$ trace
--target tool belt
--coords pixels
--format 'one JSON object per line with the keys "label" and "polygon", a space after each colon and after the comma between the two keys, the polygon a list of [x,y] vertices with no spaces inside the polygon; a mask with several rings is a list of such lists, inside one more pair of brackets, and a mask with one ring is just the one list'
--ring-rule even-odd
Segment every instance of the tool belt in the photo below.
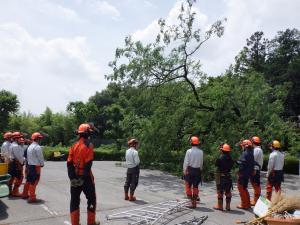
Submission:
{"label": "tool belt", "polygon": [[273,170],[269,175],[268,180],[273,186],[278,185],[280,185],[282,181],[283,183],[284,181],[284,175],[283,170]]}
{"label": "tool belt", "polygon": [[215,174],[216,184],[218,191],[224,192],[225,191],[229,191],[231,190],[233,186],[232,184],[232,180],[231,173],[227,173],[217,172]]}

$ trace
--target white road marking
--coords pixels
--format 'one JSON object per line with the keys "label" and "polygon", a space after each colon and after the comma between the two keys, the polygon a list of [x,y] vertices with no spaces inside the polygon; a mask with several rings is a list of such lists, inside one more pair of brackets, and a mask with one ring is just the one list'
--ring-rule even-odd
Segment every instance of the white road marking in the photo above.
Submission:
{"label": "white road marking", "polygon": [[52,212],[46,205],[42,204],[41,207],[50,214],[53,215],[58,215],[57,212]]}

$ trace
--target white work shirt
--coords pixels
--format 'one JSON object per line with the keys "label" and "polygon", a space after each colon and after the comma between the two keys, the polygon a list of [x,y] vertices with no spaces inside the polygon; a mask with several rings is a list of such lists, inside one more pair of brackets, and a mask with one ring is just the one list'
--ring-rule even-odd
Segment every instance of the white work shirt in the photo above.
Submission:
{"label": "white work shirt", "polygon": [[126,164],[127,168],[133,168],[139,165],[140,161],[138,154],[138,151],[134,148],[132,147],[127,150],[126,149],[126,154],[125,156],[126,160]]}
{"label": "white work shirt", "polygon": [[203,165],[203,151],[197,147],[196,146],[192,146],[192,148],[188,150],[187,150],[184,161],[183,168],[184,173],[189,166],[193,168],[200,168],[202,171]]}
{"label": "white work shirt", "polygon": [[284,157],[285,157],[283,153],[277,150],[272,150],[274,151],[270,154],[268,164],[268,174],[269,174],[274,170],[283,170],[284,162]]}
{"label": "white work shirt", "polygon": [[32,144],[28,147],[27,154],[27,159],[28,165],[44,166],[44,158],[41,146],[36,142],[32,142]]}
{"label": "white work shirt", "polygon": [[24,163],[24,151],[23,147],[18,144],[19,143],[13,142],[10,146],[10,157],[13,161],[13,159],[20,161],[18,162],[22,164]]}
{"label": "white work shirt", "polygon": [[[260,146],[256,146],[254,149],[254,159],[257,164],[259,164],[260,168],[260,170],[262,169],[263,165],[263,152]],[[255,170],[259,170],[259,169],[257,165],[254,166]]]}
{"label": "white work shirt", "polygon": [[4,141],[1,147],[1,154],[4,158],[5,162],[8,162],[10,158],[10,147],[11,143],[8,141]]}

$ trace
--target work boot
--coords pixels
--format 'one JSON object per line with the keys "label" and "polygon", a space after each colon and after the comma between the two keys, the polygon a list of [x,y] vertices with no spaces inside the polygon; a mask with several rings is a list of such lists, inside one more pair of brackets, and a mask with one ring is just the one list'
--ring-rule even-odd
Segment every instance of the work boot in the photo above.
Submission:
{"label": "work boot", "polygon": [[230,211],[231,209],[230,208],[231,198],[226,198],[226,211]]}
{"label": "work boot", "polygon": [[22,197],[22,195],[19,191],[19,188],[18,187],[14,187],[11,193],[11,196],[16,197]]}
{"label": "work boot", "polygon": [[100,221],[96,221],[95,219],[96,217],[96,213],[91,211],[88,211],[87,214],[87,225],[100,225]]}
{"label": "work boot", "polygon": [[71,219],[71,224],[74,225],[80,225],[80,210],[78,209],[72,212],[71,213],[70,215]]}
{"label": "work boot", "polygon": [[132,194],[130,194],[129,199],[129,201],[136,201],[136,197]]}
{"label": "work boot", "polygon": [[199,196],[193,195],[192,200],[192,208],[196,208],[197,206],[197,197]]}
{"label": "work boot", "polygon": [[213,208],[216,210],[224,211],[223,210],[223,198],[218,198],[218,201],[217,206],[216,204]]}
{"label": "work boot", "polygon": [[251,208],[251,206],[245,206],[241,204],[236,207],[239,209],[247,210]]}
{"label": "work boot", "polygon": [[125,200],[129,200],[129,197],[128,192],[125,192],[124,195],[125,197],[124,198]]}

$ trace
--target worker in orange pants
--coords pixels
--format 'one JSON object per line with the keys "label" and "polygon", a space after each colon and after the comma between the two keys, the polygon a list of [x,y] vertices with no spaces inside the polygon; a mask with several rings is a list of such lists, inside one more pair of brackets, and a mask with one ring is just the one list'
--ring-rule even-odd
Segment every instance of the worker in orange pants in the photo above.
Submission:
{"label": "worker in orange pants", "polygon": [[188,150],[187,150],[184,161],[183,166],[183,171],[185,180],[187,184],[186,190],[191,194],[191,208],[196,208],[197,206],[197,200],[199,196],[199,191],[198,187],[201,182],[201,174],[203,166],[203,151],[200,149],[198,147],[200,143],[198,137],[194,136],[193,135],[190,139],[190,143],[192,147]]}
{"label": "worker in orange pants", "polygon": [[255,136],[251,138],[251,141],[253,145],[253,151],[255,163],[253,174],[251,175],[250,180],[252,186],[254,191],[254,197],[252,201],[251,202],[251,206],[254,206],[259,198],[261,194],[261,187],[260,176],[260,172],[263,166],[263,152],[261,146],[261,141],[259,137]]}
{"label": "worker in orange pants", "polygon": [[253,173],[255,161],[254,160],[253,149],[252,142],[249,140],[243,140],[241,144],[241,145],[243,152],[239,159],[237,163],[239,167],[238,176],[238,188],[241,200],[241,202],[237,207],[237,208],[242,209],[247,209],[251,208],[250,200],[250,196],[248,190],[248,183],[250,178]]}
{"label": "worker in orange pants", "polygon": [[283,168],[284,164],[284,155],[281,151],[281,145],[279,141],[275,140],[273,140],[271,148],[272,148],[272,152],[269,157],[268,166],[267,176],[266,197],[267,199],[271,200],[273,187],[274,187],[276,192],[282,191],[281,190],[281,184],[284,180]]}
{"label": "worker in orange pants", "polygon": [[24,150],[21,145],[23,135],[19,132],[14,132],[12,135],[14,141],[13,142],[10,146],[10,163],[11,161],[10,168],[10,172],[11,178],[9,182],[9,186],[11,187],[11,191],[10,195],[16,197],[20,197],[21,193],[19,192],[19,188],[22,183],[23,179],[23,174],[24,154]]}
{"label": "worker in orange pants", "polygon": [[[27,182],[29,182],[29,188],[27,185],[28,190],[28,203],[34,203],[38,201],[36,197],[36,189],[39,182],[40,181],[41,169],[44,165],[44,158],[41,146],[40,145],[41,141],[44,136],[39,133],[40,132],[36,132],[31,135],[31,138],[32,142],[30,145],[27,150],[27,157],[28,169]],[[25,195],[26,195],[26,189],[25,191]],[[24,189],[23,192],[24,194]]]}
{"label": "worker in orange pants", "polygon": [[90,136],[95,132],[96,128],[90,124],[85,123],[80,125],[76,133],[79,135],[79,140],[70,148],[69,155],[67,161],[68,175],[70,180],[71,188],[70,214],[71,220],[72,225],[80,225],[80,196],[83,191],[87,199],[87,225],[97,225],[101,223],[96,220],[96,195],[94,179],[93,174],[91,169],[94,157],[94,149],[93,145],[90,141]]}

